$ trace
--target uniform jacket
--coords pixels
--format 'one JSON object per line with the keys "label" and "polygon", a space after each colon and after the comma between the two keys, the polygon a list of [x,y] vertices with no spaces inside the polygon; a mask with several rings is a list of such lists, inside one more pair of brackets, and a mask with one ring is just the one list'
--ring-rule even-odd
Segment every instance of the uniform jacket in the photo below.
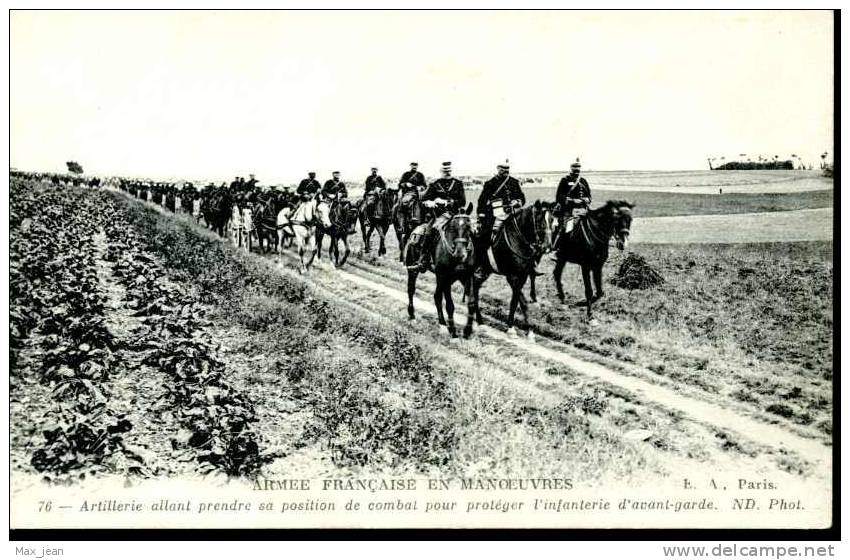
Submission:
{"label": "uniform jacket", "polygon": [[[591,201],[591,192],[588,182],[583,177],[579,177],[578,182],[576,182],[576,178],[572,176],[565,176],[560,181],[556,193],[556,203],[560,205],[563,211],[567,215],[571,215],[574,208],[588,208]],[[583,204],[567,203],[566,198],[579,198],[584,199]]]}
{"label": "uniform jacket", "polygon": [[492,208],[490,203],[495,200],[501,201],[504,206],[508,206],[512,200],[520,200],[523,206],[525,203],[525,196],[517,179],[511,176],[503,177],[497,175],[487,181],[484,185],[477,204],[477,212],[488,216],[492,215]]}
{"label": "uniform jacket", "polygon": [[312,196],[316,194],[320,189],[320,185],[318,181],[314,179],[307,178],[302,180],[299,184],[296,191],[299,196]]}
{"label": "uniform jacket", "polygon": [[461,210],[466,204],[466,199],[463,184],[461,181],[453,177],[441,178],[431,183],[423,194],[421,200],[424,202],[442,198],[449,201],[447,208],[454,212]]}
{"label": "uniform jacket", "polygon": [[370,175],[364,180],[365,188],[365,193],[371,192],[379,188],[385,188],[386,186],[385,182],[379,174],[374,176]]}
{"label": "uniform jacket", "polygon": [[324,185],[321,191],[323,195],[332,197],[338,194],[342,194],[347,197],[347,187],[343,182],[330,179]]}
{"label": "uniform jacket", "polygon": [[[404,193],[413,188],[426,187],[426,182],[423,174],[418,171],[406,171],[401,177],[399,183],[402,192]],[[412,187],[404,184],[409,183],[413,185]]]}

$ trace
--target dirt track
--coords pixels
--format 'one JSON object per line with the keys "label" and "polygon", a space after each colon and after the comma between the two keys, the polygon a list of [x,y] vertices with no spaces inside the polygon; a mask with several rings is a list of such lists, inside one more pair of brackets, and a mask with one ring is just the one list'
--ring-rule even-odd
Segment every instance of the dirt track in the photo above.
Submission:
{"label": "dirt track", "polygon": [[[407,298],[403,284],[396,279],[401,267],[388,255],[381,266],[374,266],[354,257],[344,269],[333,269],[326,261],[316,262],[314,268],[301,278],[329,297],[367,313],[380,316],[415,333],[424,346],[438,349],[444,358],[467,369],[471,367],[484,368],[496,375],[507,377],[519,388],[555,397],[569,395],[572,387],[564,378],[550,375],[547,365],[567,370],[573,375],[600,383],[611,394],[624,396],[627,401],[684,420],[681,438],[720,439],[725,450],[729,441],[736,450],[740,441],[747,451],[737,456],[717,452],[712,460],[715,464],[741,472],[769,473],[773,476],[788,476],[776,467],[789,455],[805,466],[807,476],[827,480],[831,472],[831,448],[820,441],[808,430],[783,422],[767,421],[732,403],[698,392],[684,392],[670,386],[665,378],[648,371],[636,376],[583,358],[577,349],[540,336],[535,343],[523,338],[512,338],[505,333],[502,324],[491,317],[485,317],[492,326],[477,326],[472,340],[449,340],[445,331],[437,328],[433,303],[420,297],[429,295],[431,278],[423,278],[415,302],[419,318],[411,324],[406,317]],[[266,257],[269,266],[276,266],[282,273],[297,276],[297,255],[289,252],[277,266],[273,257]],[[456,321],[461,327],[465,321],[465,313],[457,295]],[[504,348],[511,348],[508,354],[501,353]]]}
{"label": "dirt track", "polygon": [[[824,478],[831,470],[831,449],[816,440],[794,433],[785,427],[769,424],[718,402],[711,402],[665,387],[663,378],[650,372],[645,372],[657,382],[637,378],[576,356],[567,345],[537,335],[534,343],[523,337],[511,337],[504,330],[485,325],[475,327],[474,340],[467,341],[460,339],[450,341],[444,328],[438,333],[433,302],[424,300],[418,294],[414,301],[418,314],[428,318],[417,318],[417,323],[426,330],[432,330],[438,341],[448,346],[443,352],[462,358],[471,355],[479,357],[484,347],[492,351],[509,344],[517,355],[543,363],[565,367],[579,375],[609,384],[630,394],[632,399],[680,415],[687,420],[717,432],[730,433],[781,454],[788,452],[796,453],[812,464],[812,470]],[[406,314],[407,296],[402,290],[389,284],[386,280],[361,268],[333,269],[326,263],[321,263],[302,278],[339,299],[346,298],[353,306],[378,313],[385,317],[398,317],[398,324],[407,324]],[[543,385],[550,391],[569,393],[567,386],[558,387],[558,380],[544,380],[515,369],[513,374],[539,387]],[[456,321],[461,327],[466,319],[465,307],[457,302]],[[288,252],[289,262],[293,267],[297,261],[297,255]]]}

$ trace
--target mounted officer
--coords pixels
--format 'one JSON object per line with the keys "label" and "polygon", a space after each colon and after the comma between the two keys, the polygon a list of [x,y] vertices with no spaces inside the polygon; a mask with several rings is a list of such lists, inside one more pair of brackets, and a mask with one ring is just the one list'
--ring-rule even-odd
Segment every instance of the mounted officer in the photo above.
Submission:
{"label": "mounted officer", "polygon": [[591,202],[591,193],[589,185],[586,179],[580,176],[581,166],[578,157],[570,168],[570,174],[560,180],[556,193],[556,216],[562,224],[556,234],[557,237],[562,233],[568,233],[574,227],[577,217],[586,214]]}
{"label": "mounted officer", "polygon": [[522,207],[525,203],[526,199],[518,180],[510,175],[510,166],[507,162],[497,165],[497,174],[486,182],[478,199],[477,206],[478,217],[481,224],[481,237],[488,249],[501,229],[501,225],[514,209]]}
{"label": "mounted officer", "polygon": [[346,185],[340,181],[340,172],[335,170],[332,174],[332,178],[325,183],[321,191],[321,195],[327,200],[336,200],[339,198],[347,198],[348,193]]}
{"label": "mounted officer", "polygon": [[[490,248],[497,238],[505,222],[514,211],[524,206],[526,202],[526,198],[519,181],[510,175],[510,164],[506,159],[505,163],[497,165],[497,174],[484,183],[477,205],[478,218],[481,225],[481,231],[482,249],[486,251]],[[536,277],[543,274],[537,270],[535,265],[533,273]]]}
{"label": "mounted officer", "polygon": [[316,173],[311,171],[312,172],[308,172],[308,178],[302,180],[299,184],[296,190],[296,193],[302,202],[310,199],[316,196],[321,186],[318,180],[316,180]]}
{"label": "mounted officer", "polygon": [[400,196],[402,197],[409,192],[415,191],[415,194],[418,195],[427,187],[424,175],[418,171],[418,162],[411,162],[409,171],[404,172],[399,181]]}
{"label": "mounted officer", "polygon": [[444,225],[452,215],[462,210],[466,203],[465,193],[463,184],[459,179],[452,177],[451,162],[443,162],[441,169],[442,177],[431,183],[426,189],[421,198],[424,207],[429,214],[429,220],[416,229],[420,229],[421,240],[419,244],[419,262],[411,267],[418,268],[421,273],[429,270],[435,234],[435,229]]}
{"label": "mounted officer", "polygon": [[[386,190],[386,184],[384,180],[378,173],[378,167],[372,167],[370,175],[364,180],[364,189],[363,198],[361,203],[363,208],[367,210],[374,210],[379,197],[385,196]],[[367,219],[372,213],[366,212]]]}

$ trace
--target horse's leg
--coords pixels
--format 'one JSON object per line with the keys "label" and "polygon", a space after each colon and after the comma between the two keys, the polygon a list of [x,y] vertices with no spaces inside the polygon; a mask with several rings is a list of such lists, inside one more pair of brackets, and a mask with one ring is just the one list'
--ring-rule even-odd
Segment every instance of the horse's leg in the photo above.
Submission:
{"label": "horse's leg", "polygon": [[388,226],[384,226],[378,225],[377,229],[379,236],[379,245],[378,256],[382,256],[386,254],[385,237],[388,230]]}
{"label": "horse's leg", "polygon": [[309,269],[316,255],[315,236],[311,236],[309,242],[308,246],[308,250],[310,254],[307,261],[306,265],[306,269]]}
{"label": "horse's leg", "polygon": [[475,310],[475,320],[479,325],[483,324],[483,319],[480,308],[480,288],[489,276],[489,274],[478,271],[473,274],[472,286],[473,288],[472,298],[474,302]]}
{"label": "horse's leg", "polygon": [[529,277],[530,283],[530,300],[533,304],[537,302],[536,285],[536,275],[532,273]]}
{"label": "horse's leg", "polygon": [[436,280],[436,286],[434,294],[434,301],[438,316],[438,321],[441,326],[445,326],[446,324],[445,317],[443,311],[443,307],[442,302],[444,289],[443,284],[444,281],[442,277],[438,276]]}
{"label": "horse's leg", "polygon": [[408,281],[407,285],[408,291],[408,316],[410,320],[415,319],[414,304],[414,298],[416,286],[416,281],[419,274],[417,270],[408,270]]}
{"label": "horse's leg", "polygon": [[512,275],[506,277],[511,288],[512,294],[509,309],[509,314],[507,323],[509,335],[514,336],[516,335],[516,330],[514,326],[515,314],[519,301],[519,297],[522,285],[518,281],[517,277]]}
{"label": "horse's leg", "polygon": [[591,270],[589,265],[582,265],[581,267],[583,282],[584,283],[587,311],[587,318],[590,319],[591,317],[591,306],[592,302],[593,290],[591,283]]}
{"label": "horse's leg", "polygon": [[593,279],[595,286],[595,290],[594,301],[601,299],[604,295],[604,291],[602,281],[602,270],[603,264],[595,265],[592,270],[593,274]]}
{"label": "horse's leg", "polygon": [[343,266],[347,260],[350,254],[350,248],[347,235],[343,235],[342,239],[344,247],[344,253],[342,258],[340,261],[339,266]]}
{"label": "horse's leg", "polygon": [[457,338],[457,333],[453,317],[455,308],[451,292],[452,280],[450,278],[443,282],[443,287],[447,320],[447,324],[449,333],[452,338]]}
{"label": "horse's leg", "polygon": [[399,262],[404,262],[404,226],[400,226],[397,222],[394,227],[397,239],[399,251]]}
{"label": "horse's leg", "polygon": [[[317,253],[316,257],[320,262],[321,258],[321,252],[324,235],[324,231],[319,227],[316,227],[315,241],[317,248]],[[329,253],[328,257],[331,258],[330,251],[330,247],[329,249]]]}
{"label": "horse's leg", "polygon": [[362,233],[363,237],[364,245],[364,253],[370,253],[370,245],[369,240],[371,236],[372,232],[372,227],[371,223],[367,224],[361,220]]}
{"label": "horse's leg", "polygon": [[464,294],[467,304],[467,321],[463,333],[464,338],[468,338],[471,336],[473,329],[473,324],[476,314],[476,298],[474,297],[473,276],[471,273],[467,278],[464,279]]}
{"label": "horse's leg", "polygon": [[332,246],[333,250],[333,262],[335,266],[339,267],[339,255],[338,238],[334,235],[330,235],[330,242]]}
{"label": "horse's leg", "polygon": [[[522,291],[522,289],[525,283],[525,278],[519,277],[518,284],[519,288],[517,292],[519,300],[519,305],[521,310],[528,334],[528,338],[533,341],[536,339],[530,323],[528,313],[528,303]],[[531,275],[532,279],[533,275]]]}
{"label": "horse's leg", "polygon": [[562,275],[563,271],[566,261],[562,260],[559,258],[556,263],[553,273],[554,280],[557,292],[557,296],[560,302],[563,303],[565,299],[562,282]]}

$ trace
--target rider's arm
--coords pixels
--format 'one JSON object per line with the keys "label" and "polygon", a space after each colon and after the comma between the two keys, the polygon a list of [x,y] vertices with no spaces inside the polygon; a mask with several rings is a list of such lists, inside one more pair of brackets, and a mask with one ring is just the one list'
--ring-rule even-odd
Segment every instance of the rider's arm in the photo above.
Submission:
{"label": "rider's arm", "polygon": [[485,216],[487,213],[487,208],[489,193],[489,180],[482,189],[481,193],[478,198],[476,208],[477,212],[479,216]]}
{"label": "rider's arm", "polygon": [[457,186],[458,194],[454,201],[454,211],[458,212],[463,209],[466,204],[465,190],[462,182],[459,179],[456,184]]}
{"label": "rider's arm", "polygon": [[523,192],[521,187],[517,181],[516,185],[517,193],[517,199],[520,200],[522,206],[524,206],[526,202],[526,198],[524,192]]}

